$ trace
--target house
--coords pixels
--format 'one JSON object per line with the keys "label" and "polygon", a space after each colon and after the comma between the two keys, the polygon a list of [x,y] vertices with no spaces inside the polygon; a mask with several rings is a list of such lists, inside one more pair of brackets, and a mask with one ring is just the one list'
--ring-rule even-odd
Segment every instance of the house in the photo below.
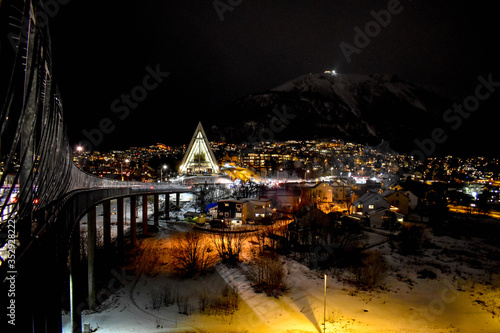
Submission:
{"label": "house", "polygon": [[401,191],[408,197],[409,201],[409,210],[415,210],[418,204],[419,198],[414,194],[410,191]]}
{"label": "house", "polygon": [[264,188],[260,196],[261,198],[265,198],[273,200],[281,210],[290,210],[299,205],[300,201],[300,196],[301,190],[298,184],[285,184],[275,188]]}
{"label": "house", "polygon": [[398,212],[406,216],[409,212],[409,198],[404,192],[400,191],[391,190],[387,190],[381,193],[381,195],[393,206],[398,208]]}
{"label": "house", "polygon": [[361,196],[356,201],[352,203],[354,213],[361,214],[363,215],[369,212],[383,208],[389,209],[391,205],[382,195],[376,192],[372,191],[368,191],[368,192]]}
{"label": "house", "polygon": [[320,204],[327,204],[333,202],[333,187],[325,182],[321,182],[312,186],[306,185],[301,189],[301,202],[305,203]]}
{"label": "house", "polygon": [[271,217],[276,211],[276,209],[272,208],[272,201],[269,199],[264,199],[248,198],[240,200],[244,203],[243,212],[243,223],[247,223],[250,221],[257,221],[265,217]]}
{"label": "house", "polygon": [[242,201],[231,199],[222,200],[217,202],[217,219],[221,220],[228,225],[238,223],[242,223],[243,219],[243,207],[244,203]]}
{"label": "house", "polygon": [[393,222],[403,223],[404,215],[400,213],[392,211],[391,209],[385,208],[380,208],[375,210],[371,211],[366,214],[366,217],[370,227],[375,228],[381,228],[384,224],[389,225],[393,213],[397,221]]}
{"label": "house", "polygon": [[337,180],[337,182],[332,183],[333,200],[338,201],[343,201],[347,200],[351,198],[351,189],[350,187],[345,181],[341,180]]}

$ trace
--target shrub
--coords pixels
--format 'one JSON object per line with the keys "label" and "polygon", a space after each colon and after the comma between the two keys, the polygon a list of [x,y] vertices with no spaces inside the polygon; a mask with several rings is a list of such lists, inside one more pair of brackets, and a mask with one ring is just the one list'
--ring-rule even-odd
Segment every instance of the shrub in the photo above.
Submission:
{"label": "shrub", "polygon": [[420,252],[422,246],[423,240],[423,228],[419,226],[411,226],[409,227],[403,227],[397,237],[397,240],[401,254],[407,255],[410,254],[416,254]]}
{"label": "shrub", "polygon": [[191,313],[191,307],[189,303],[189,297],[185,295],[184,296],[177,294],[176,299],[177,307],[178,305],[178,310],[179,314],[190,315]]}
{"label": "shrub", "polygon": [[220,294],[209,293],[204,293],[199,296],[199,304],[201,312],[210,315],[228,315],[234,313],[238,309],[239,299],[239,295],[236,289],[231,287],[225,286],[225,287]]}
{"label": "shrub", "polygon": [[284,266],[277,256],[269,255],[271,256],[263,256],[255,260],[250,266],[248,272],[248,276],[251,282],[252,280],[255,292],[265,292],[268,296],[283,292],[287,289],[286,281],[286,272]]}
{"label": "shrub", "polygon": [[240,261],[240,254],[243,248],[244,243],[248,236],[248,235],[244,233],[228,232],[222,232],[220,233],[216,233],[212,235],[212,243],[222,262],[227,264],[234,265]]}
{"label": "shrub", "polygon": [[210,249],[208,242],[202,234],[192,231],[183,234],[172,242],[172,247],[171,251],[173,255],[173,258],[177,265],[178,274],[185,276],[192,276],[196,274],[205,272],[215,264],[216,260]]}
{"label": "shrub", "polygon": [[380,285],[383,279],[386,275],[387,270],[387,266],[386,262],[382,256],[375,252],[371,252],[366,254],[362,260],[361,265],[353,266],[352,271],[355,277],[355,281],[359,286],[370,289]]}

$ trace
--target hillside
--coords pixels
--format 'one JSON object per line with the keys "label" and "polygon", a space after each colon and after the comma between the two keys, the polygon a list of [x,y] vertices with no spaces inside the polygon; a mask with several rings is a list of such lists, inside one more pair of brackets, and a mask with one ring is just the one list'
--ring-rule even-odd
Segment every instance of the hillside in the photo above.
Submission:
{"label": "hillside", "polygon": [[450,106],[450,101],[431,91],[421,88],[390,75],[354,75],[338,74],[334,75],[326,74],[305,75],[292,80],[270,90],[249,95],[230,106],[223,113],[232,115],[223,120],[219,119],[211,125],[210,132],[212,138],[235,142],[247,142],[271,140],[339,138],[361,143],[377,144],[382,140],[387,140],[395,151],[408,152],[415,148],[413,141],[417,138],[426,138],[432,129],[442,125],[442,112]]}

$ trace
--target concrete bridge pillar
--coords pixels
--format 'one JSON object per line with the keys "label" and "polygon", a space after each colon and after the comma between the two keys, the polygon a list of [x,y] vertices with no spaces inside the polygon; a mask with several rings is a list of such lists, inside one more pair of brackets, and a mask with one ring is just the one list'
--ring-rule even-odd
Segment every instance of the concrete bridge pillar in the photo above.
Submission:
{"label": "concrete bridge pillar", "polygon": [[130,205],[129,203],[130,209],[130,241],[132,246],[135,246],[136,242],[136,196],[131,196],[130,199]]}
{"label": "concrete bridge pillar", "polygon": [[110,249],[111,241],[111,204],[110,200],[107,200],[103,202],[103,243],[105,251],[107,251]]}
{"label": "concrete bridge pillar", "polygon": [[81,289],[79,288],[80,284],[79,274],[80,254],[80,232],[79,223],[74,229],[71,236],[70,244],[69,267],[69,281],[70,303],[70,310],[71,332],[74,333],[82,333],[82,317],[81,312],[85,303],[81,301],[80,293]]}
{"label": "concrete bridge pillar", "polygon": [[157,226],[158,226],[159,222],[159,194],[154,194],[154,225]]}
{"label": "concrete bridge pillar", "polygon": [[147,235],[148,233],[148,195],[144,194],[142,197],[142,219],[143,231],[143,235]]}
{"label": "concrete bridge pillar", "polygon": [[170,219],[169,212],[170,198],[170,194],[166,193],[168,194],[165,194],[164,209],[165,219]]}
{"label": "concrete bridge pillar", "polygon": [[96,240],[96,207],[94,206],[87,212],[87,250],[88,282],[88,304],[90,309],[95,308],[96,304],[96,287],[95,264]]}
{"label": "concrete bridge pillar", "polygon": [[119,250],[119,251],[123,250],[124,240],[124,197],[123,199],[122,197],[117,199],[117,242]]}

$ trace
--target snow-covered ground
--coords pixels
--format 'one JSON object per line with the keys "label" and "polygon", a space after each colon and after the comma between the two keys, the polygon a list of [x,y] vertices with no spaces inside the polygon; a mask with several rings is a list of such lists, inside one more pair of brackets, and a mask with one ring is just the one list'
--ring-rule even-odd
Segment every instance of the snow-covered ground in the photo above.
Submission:
{"label": "snow-covered ground", "polygon": [[[449,237],[437,237],[429,234],[427,245],[421,256],[404,256],[399,254],[386,242],[369,249],[381,253],[388,263],[389,268],[381,287],[371,291],[360,290],[351,282],[353,278],[348,270],[313,270],[287,257],[280,258],[288,272],[287,277],[288,291],[277,298],[254,292],[241,267],[231,268],[219,264],[213,272],[201,277],[180,279],[170,274],[172,255],[169,251],[169,240],[171,236],[189,228],[187,223],[161,223],[159,233],[155,237],[140,239],[138,255],[131,266],[113,275],[122,283],[121,287],[94,312],[86,312],[83,316],[83,323],[88,323],[99,332],[261,332],[286,333],[323,332],[324,302],[324,274],[327,274],[326,307],[326,332],[500,332],[500,275],[489,267],[499,267],[498,246],[485,244],[479,239],[460,240]],[[220,293],[224,285],[230,285],[238,290],[240,298],[239,309],[231,315],[209,315],[199,312],[199,296],[205,292]],[[188,315],[180,313],[176,302],[168,306],[162,305],[156,310],[153,306],[156,297],[167,291],[180,296],[187,305]],[[368,244],[377,244],[384,240],[384,235],[368,233]],[[421,277],[423,270],[435,273],[436,277]],[[67,314],[64,318],[64,332],[70,332]]]}

